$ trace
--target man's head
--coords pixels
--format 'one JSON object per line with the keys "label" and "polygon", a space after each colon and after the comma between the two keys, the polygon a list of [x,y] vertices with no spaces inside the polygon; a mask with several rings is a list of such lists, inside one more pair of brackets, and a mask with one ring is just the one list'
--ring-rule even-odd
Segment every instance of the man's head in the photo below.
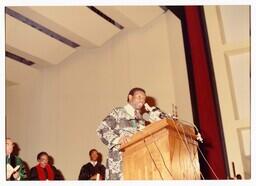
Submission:
{"label": "man's head", "polygon": [[146,98],[146,94],[145,90],[141,88],[136,87],[134,88],[129,91],[127,100],[130,105],[136,110],[140,110],[143,106],[145,102]]}
{"label": "man's head", "polygon": [[37,160],[42,168],[46,168],[44,167],[48,164],[49,158],[49,157],[48,153],[44,152],[40,152],[37,156]]}
{"label": "man's head", "polygon": [[10,138],[6,138],[6,155],[10,155],[13,151],[14,146],[13,142]]}
{"label": "man's head", "polygon": [[97,161],[98,159],[98,151],[95,149],[91,149],[89,152],[90,160],[93,161]]}

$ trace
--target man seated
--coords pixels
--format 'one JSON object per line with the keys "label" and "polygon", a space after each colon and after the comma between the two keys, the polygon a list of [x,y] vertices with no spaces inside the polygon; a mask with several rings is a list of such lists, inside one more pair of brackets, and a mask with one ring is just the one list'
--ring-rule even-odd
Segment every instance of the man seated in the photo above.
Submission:
{"label": "man seated", "polygon": [[32,168],[31,167],[30,173],[29,180],[63,180],[63,176],[61,175],[60,171],[55,168],[57,167],[53,167],[55,166],[49,164],[49,157],[48,153],[44,152],[40,152],[37,156],[37,158],[38,164]]}
{"label": "man seated", "polygon": [[89,152],[90,160],[91,161],[84,165],[83,165],[80,171],[79,178],[79,180],[104,180],[105,178],[105,166],[101,164],[101,161],[99,157],[99,152],[95,149],[91,149]]}

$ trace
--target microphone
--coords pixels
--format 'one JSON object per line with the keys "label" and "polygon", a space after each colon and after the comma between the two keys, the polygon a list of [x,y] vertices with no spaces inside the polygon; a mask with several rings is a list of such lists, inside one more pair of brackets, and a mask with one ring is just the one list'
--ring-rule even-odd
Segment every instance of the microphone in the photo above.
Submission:
{"label": "microphone", "polygon": [[144,105],[146,110],[148,111],[152,111],[153,109],[153,107],[150,107],[146,102]]}
{"label": "microphone", "polygon": [[150,120],[150,116],[149,113],[145,112],[142,116],[142,117],[145,121],[149,121]]}
{"label": "microphone", "polygon": [[167,114],[159,109],[158,107],[150,107],[146,102],[144,105],[146,110],[150,112],[148,113],[144,113],[143,115],[143,119],[147,121],[153,122],[158,121],[165,118],[169,118],[168,114]]}
{"label": "microphone", "polygon": [[183,120],[178,119],[177,114],[178,113],[171,115],[166,113],[162,111],[157,107],[150,107],[146,102],[144,105],[146,110],[150,112],[148,113],[144,113],[143,116],[142,116],[145,121],[153,122],[158,121],[162,119],[166,118],[174,120],[178,120],[182,121],[191,126],[195,128],[197,132],[197,140],[203,143],[203,139],[196,125],[193,123]]}
{"label": "microphone", "polygon": [[200,133],[198,128],[194,123],[184,120],[179,119],[182,123],[181,124],[187,125],[191,126],[195,128],[197,133],[196,135],[196,139],[202,143],[203,143],[203,139]]}
{"label": "microphone", "polygon": [[142,115],[142,117],[143,119],[148,122],[151,122],[150,114],[146,112]]}

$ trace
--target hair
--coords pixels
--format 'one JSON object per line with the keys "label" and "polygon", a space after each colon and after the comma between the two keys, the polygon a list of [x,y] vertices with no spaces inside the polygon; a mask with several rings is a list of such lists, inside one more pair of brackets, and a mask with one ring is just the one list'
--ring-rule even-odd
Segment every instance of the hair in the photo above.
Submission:
{"label": "hair", "polygon": [[40,152],[37,156],[37,160],[40,160],[41,156],[46,155],[48,158],[49,156],[47,152]]}
{"label": "hair", "polygon": [[14,143],[12,139],[8,137],[6,139],[6,143],[8,139],[9,140],[13,143]]}
{"label": "hair", "polygon": [[98,154],[98,151],[95,149],[91,149],[89,152],[89,156],[91,156],[91,155],[95,150]]}
{"label": "hair", "polygon": [[102,162],[103,156],[102,158],[102,153],[98,152],[98,157],[97,162],[101,164]]}
{"label": "hair", "polygon": [[135,93],[135,92],[140,91],[144,93],[145,95],[146,93],[146,91],[144,89],[137,87],[133,88],[129,91],[127,98],[127,102],[129,102],[129,95],[133,96]]}

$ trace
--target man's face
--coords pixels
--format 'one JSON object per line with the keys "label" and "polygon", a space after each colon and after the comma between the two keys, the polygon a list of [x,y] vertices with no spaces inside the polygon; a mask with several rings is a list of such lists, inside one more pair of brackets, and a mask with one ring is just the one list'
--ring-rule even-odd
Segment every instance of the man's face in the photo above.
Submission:
{"label": "man's face", "polygon": [[10,155],[12,153],[14,145],[12,141],[13,140],[7,139],[6,142],[6,155]]}
{"label": "man's face", "polygon": [[134,95],[132,96],[133,95],[129,95],[129,102],[133,107],[136,110],[140,110],[143,106],[145,102],[146,96],[144,92],[140,91],[135,91]]}
{"label": "man's face", "polygon": [[48,156],[46,155],[42,155],[38,161],[41,167],[44,168],[48,163]]}
{"label": "man's face", "polygon": [[98,152],[96,151],[92,151],[91,155],[90,156],[91,161],[97,161],[98,157]]}

